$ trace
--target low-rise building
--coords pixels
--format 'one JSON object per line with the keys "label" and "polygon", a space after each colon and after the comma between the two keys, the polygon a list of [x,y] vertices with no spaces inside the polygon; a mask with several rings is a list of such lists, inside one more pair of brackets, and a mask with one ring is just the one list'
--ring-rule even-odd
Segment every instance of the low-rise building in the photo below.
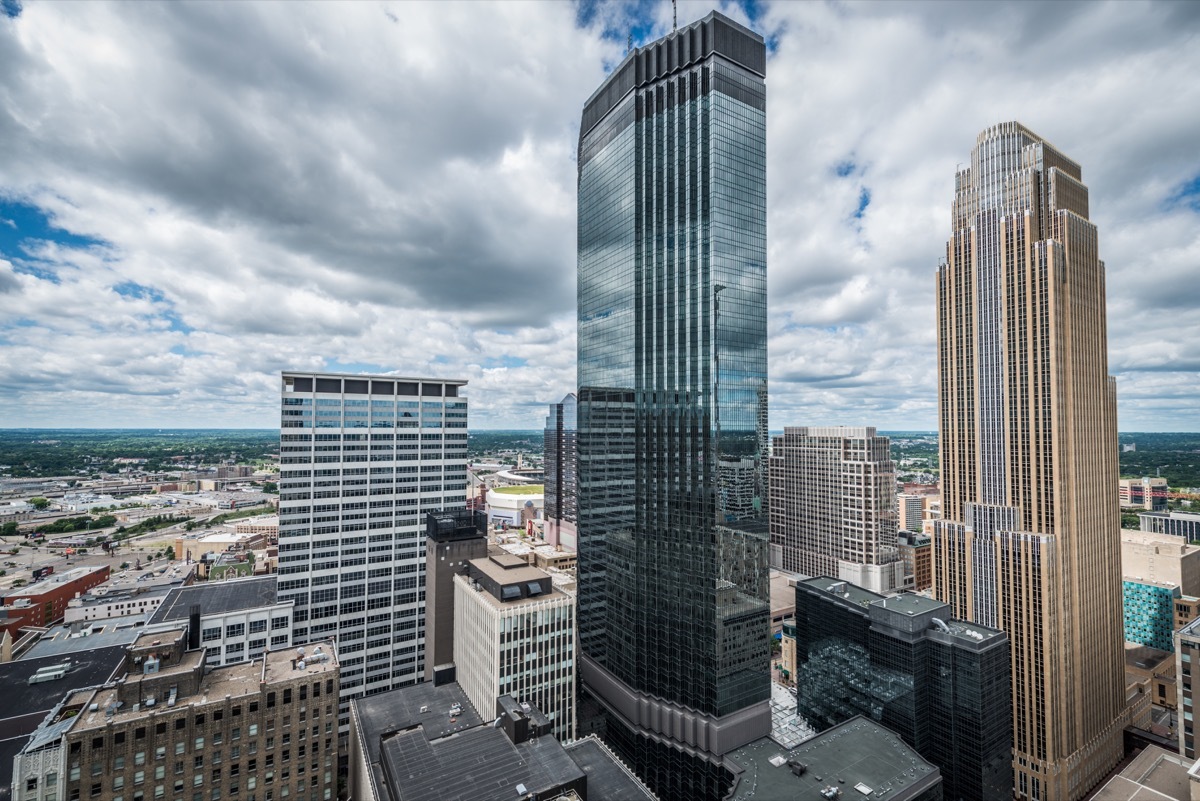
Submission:
{"label": "low-rise building", "polygon": [[1131,508],[1144,509],[1155,512],[1161,512],[1166,510],[1168,501],[1168,484],[1167,479],[1158,477],[1144,477],[1140,478],[1119,479],[1119,496],[1121,508]]}
{"label": "low-rise building", "polygon": [[552,722],[555,736],[565,741],[575,738],[576,657],[575,652],[575,597],[555,587],[550,575],[515,556],[504,554],[468,561],[466,574],[454,575],[454,657],[457,679],[477,709],[487,709],[500,694],[538,706]]}
{"label": "low-rise building", "polygon": [[1188,541],[1200,541],[1200,513],[1173,510],[1169,512],[1146,512],[1138,514],[1140,531],[1171,535],[1184,538]]}
{"label": "low-rise building", "polygon": [[39,627],[48,627],[63,620],[69,600],[108,580],[111,569],[106,565],[90,567],[79,567],[55,574],[26,586],[12,589],[3,599],[3,606],[0,610],[0,629],[17,639],[20,629],[28,626]]}
{"label": "low-rise building", "polygon": [[197,614],[200,633],[200,644],[206,648],[206,657],[210,665],[227,665],[258,658],[266,651],[289,647],[293,644],[293,600],[279,601],[276,576],[271,576],[198,584],[173,590],[150,619],[148,628],[176,626],[190,621]]}
{"label": "low-rise building", "polygon": [[57,801],[61,799],[192,798],[199,792],[206,799],[249,798],[272,793],[292,801],[330,801],[335,797],[338,761],[337,704],[339,669],[332,643],[314,647],[304,657],[289,649],[270,652],[261,660],[207,671],[203,647],[183,629],[142,634],[127,651],[119,679],[110,683],[71,690],[41,723],[13,761],[12,801]]}
{"label": "low-rise building", "polygon": [[1195,775],[1200,765],[1193,765],[1193,760],[1187,759],[1158,746],[1150,745],[1144,749],[1117,774],[1106,782],[1089,797],[1091,801],[1185,801],[1200,798],[1200,779]]}
{"label": "low-rise building", "polygon": [[543,516],[544,502],[544,487],[539,484],[519,484],[510,486],[500,486],[492,488],[487,495],[488,522],[492,524],[505,524],[511,526],[524,527],[528,520],[538,519]]}
{"label": "low-rise building", "polygon": [[521,799],[560,799],[564,801],[656,801],[655,796],[594,736],[564,744],[550,734],[551,722],[536,707],[517,703],[511,696],[495,697],[485,709],[477,711],[458,682],[438,685],[427,682],[350,701],[349,796],[357,801],[517,801]]}
{"label": "low-rise building", "polygon": [[918,592],[932,588],[932,559],[931,536],[913,531],[900,531],[898,535],[898,551],[904,564],[906,585],[908,589]]}
{"label": "low-rise building", "polygon": [[[943,801],[943,777],[940,770],[905,743],[895,732],[865,717],[856,716],[789,749],[783,747],[770,738],[761,738],[726,755],[726,765],[733,769],[735,779],[726,801],[764,801],[778,799],[812,799],[885,798],[889,801]],[[995,801],[1002,796],[992,796],[988,801]]]}
{"label": "low-rise building", "polygon": [[1191,605],[1181,599],[1200,596],[1200,546],[1193,546],[1180,537],[1145,531],[1122,530],[1121,546],[1125,640],[1167,651],[1174,650],[1173,634],[1178,621]]}

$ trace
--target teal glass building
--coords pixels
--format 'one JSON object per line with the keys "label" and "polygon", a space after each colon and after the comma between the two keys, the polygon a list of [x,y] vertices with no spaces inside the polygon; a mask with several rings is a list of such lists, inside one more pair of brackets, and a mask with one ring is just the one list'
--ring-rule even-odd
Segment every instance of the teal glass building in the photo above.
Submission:
{"label": "teal glass building", "polygon": [[766,345],[765,46],[762,37],[716,13],[630,54],[586,103],[582,116],[578,160],[578,622],[581,650],[581,733],[600,731],[662,798],[721,798],[729,785],[723,755],[770,731],[769,616],[765,482],[767,435]]}

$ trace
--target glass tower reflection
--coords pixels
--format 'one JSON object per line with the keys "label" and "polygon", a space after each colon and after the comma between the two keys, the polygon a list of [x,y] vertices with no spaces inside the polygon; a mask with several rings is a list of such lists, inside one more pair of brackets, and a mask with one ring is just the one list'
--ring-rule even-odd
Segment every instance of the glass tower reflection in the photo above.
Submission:
{"label": "glass tower reflection", "polygon": [[[694,753],[716,766],[727,745],[761,736],[769,726],[767,535],[764,512],[766,423],[765,49],[762,38],[716,13],[631,54],[590,99],[583,114],[579,152],[578,279],[578,430],[579,630],[584,659],[582,679],[611,720],[619,719],[628,741],[630,733]],[[647,764],[637,765],[657,790],[703,797],[720,789]]]}

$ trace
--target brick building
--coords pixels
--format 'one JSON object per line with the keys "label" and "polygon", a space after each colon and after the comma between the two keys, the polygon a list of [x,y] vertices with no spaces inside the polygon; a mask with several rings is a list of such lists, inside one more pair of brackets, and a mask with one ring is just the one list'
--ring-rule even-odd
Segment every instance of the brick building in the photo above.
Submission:
{"label": "brick building", "polygon": [[0,609],[0,631],[9,633],[15,640],[19,638],[19,630],[25,626],[47,627],[63,620],[69,600],[110,579],[110,568],[106,565],[95,567],[81,567],[72,569],[10,592],[3,599],[3,605]]}
{"label": "brick building", "polygon": [[129,647],[118,679],[102,686],[73,690],[48,714],[13,762],[12,801],[142,801],[149,799],[180,801],[250,801],[330,801],[336,794],[338,739],[336,728],[339,669],[332,643],[313,647],[305,654],[291,649],[269,652],[260,660],[205,671],[205,649],[199,646],[198,623],[190,639],[184,629],[144,633]]}

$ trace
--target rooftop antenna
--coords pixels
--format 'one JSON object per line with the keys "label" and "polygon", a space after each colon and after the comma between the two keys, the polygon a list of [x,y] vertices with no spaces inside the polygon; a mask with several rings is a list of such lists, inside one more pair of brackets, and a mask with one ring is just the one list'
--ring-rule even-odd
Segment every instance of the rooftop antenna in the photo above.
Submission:
{"label": "rooftop antenna", "polygon": [[673,14],[673,33],[677,31],[677,0],[672,0]]}
{"label": "rooftop antenna", "polygon": [[628,55],[632,50],[632,31],[630,31],[628,35],[627,42],[627,49],[626,54]]}

